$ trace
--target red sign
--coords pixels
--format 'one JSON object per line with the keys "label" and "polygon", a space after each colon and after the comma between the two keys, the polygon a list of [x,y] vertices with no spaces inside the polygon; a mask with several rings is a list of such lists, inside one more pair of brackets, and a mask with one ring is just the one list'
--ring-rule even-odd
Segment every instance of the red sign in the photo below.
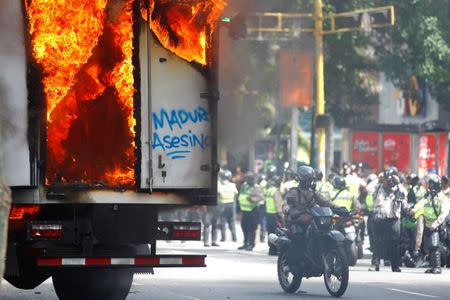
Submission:
{"label": "red sign", "polygon": [[447,134],[445,133],[440,133],[439,136],[439,173],[442,177],[442,175],[447,175],[447,151],[448,153],[447,145]]}
{"label": "red sign", "polygon": [[311,52],[291,51],[289,50],[281,52],[280,61],[280,98],[283,106],[292,107],[298,107],[309,108],[311,105],[312,99],[313,73],[312,69],[313,65],[313,57]]}
{"label": "red sign", "polygon": [[427,174],[436,172],[436,138],[434,133],[420,135],[419,139],[418,160],[418,173],[419,177],[425,177]]}
{"label": "red sign", "polygon": [[356,163],[364,163],[370,167],[374,172],[378,172],[379,168],[378,159],[378,154],[379,136],[378,132],[353,132],[352,137],[352,161]]}
{"label": "red sign", "polygon": [[396,166],[400,172],[409,173],[410,171],[410,135],[402,133],[383,133],[382,138],[382,160],[383,168],[390,166]]}

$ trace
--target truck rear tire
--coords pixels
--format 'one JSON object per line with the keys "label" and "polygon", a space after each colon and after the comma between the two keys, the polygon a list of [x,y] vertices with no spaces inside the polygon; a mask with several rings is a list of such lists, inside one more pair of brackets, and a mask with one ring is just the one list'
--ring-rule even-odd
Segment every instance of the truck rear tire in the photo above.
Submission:
{"label": "truck rear tire", "polygon": [[21,289],[33,289],[40,285],[43,282],[51,276],[47,274],[42,274],[37,272],[33,272],[35,273],[18,276],[4,276],[5,280],[15,287]]}
{"label": "truck rear tire", "polygon": [[62,300],[78,300],[82,299],[89,300],[99,299],[120,300],[124,300],[127,296],[131,287],[133,279],[133,271],[121,269],[65,269],[57,272],[52,276],[54,288],[59,299]]}

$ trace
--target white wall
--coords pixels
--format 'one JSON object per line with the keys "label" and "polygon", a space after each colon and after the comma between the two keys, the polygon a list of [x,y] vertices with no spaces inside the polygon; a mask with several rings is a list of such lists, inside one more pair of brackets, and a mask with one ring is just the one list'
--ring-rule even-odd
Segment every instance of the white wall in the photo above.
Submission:
{"label": "white wall", "polygon": [[439,105],[428,93],[426,108],[426,117],[411,117],[403,116],[400,107],[401,103],[398,99],[399,91],[392,83],[387,81],[384,74],[380,73],[380,81],[381,89],[379,97],[379,115],[378,122],[381,124],[418,124],[429,121],[438,120],[439,116]]}

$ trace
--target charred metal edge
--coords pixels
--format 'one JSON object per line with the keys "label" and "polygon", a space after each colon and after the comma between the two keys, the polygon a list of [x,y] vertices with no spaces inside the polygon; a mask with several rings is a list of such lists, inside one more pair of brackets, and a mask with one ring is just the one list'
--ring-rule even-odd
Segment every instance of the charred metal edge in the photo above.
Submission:
{"label": "charred metal edge", "polygon": [[[44,182],[45,178],[45,152],[40,149],[40,145],[45,145],[46,135],[46,126],[45,122],[41,122],[42,118],[46,118],[46,102],[44,92],[44,88],[41,80],[42,76],[42,68],[34,61],[32,53],[32,46],[31,37],[29,31],[29,24],[27,15],[25,2],[22,2],[22,8],[24,27],[25,47],[25,51],[27,59],[26,69],[26,77],[28,96],[28,120],[27,137],[29,145],[30,157],[30,175],[31,187],[37,187],[40,182]],[[27,4],[30,5],[31,0],[27,0]]]}
{"label": "charred metal edge", "polygon": [[136,121],[135,130],[135,145],[136,145],[134,153],[135,159],[134,165],[135,173],[134,175],[135,179],[135,189],[139,191],[141,184],[141,171],[142,149],[141,132],[142,128],[141,111],[141,90],[140,81],[141,75],[139,53],[139,41],[141,28],[140,27],[141,12],[140,11],[140,0],[133,0],[132,6],[133,26],[133,49],[132,62],[133,66],[134,88],[133,114]]}
{"label": "charred metal edge", "polygon": [[209,92],[211,96],[209,100],[211,125],[211,172],[211,192],[214,192],[212,201],[209,200],[209,195],[203,195],[208,197],[205,200],[210,204],[217,204],[217,190],[219,165],[218,160],[218,102],[220,97],[219,86],[219,80],[218,76],[219,72],[219,57],[220,35],[219,24],[215,24],[217,29],[211,34],[211,42],[212,48],[210,48],[208,52],[209,56],[208,58],[210,67]]}

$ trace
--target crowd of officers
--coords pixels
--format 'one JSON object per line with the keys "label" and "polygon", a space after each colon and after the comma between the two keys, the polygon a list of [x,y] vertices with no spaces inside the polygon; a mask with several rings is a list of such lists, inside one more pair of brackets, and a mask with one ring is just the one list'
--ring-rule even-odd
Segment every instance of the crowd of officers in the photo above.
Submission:
{"label": "crowd of officers", "polygon": [[[450,192],[449,181],[446,176],[441,177],[435,174],[431,174],[422,180],[415,173],[405,177],[394,167],[389,167],[379,174],[371,174],[364,179],[356,165],[344,165],[340,172],[332,173],[325,179],[320,171],[316,170],[316,185],[315,190],[338,207],[345,207],[350,213],[366,215],[367,227],[370,249],[373,253],[371,271],[380,271],[380,260],[384,260],[385,266],[390,266],[393,272],[400,272],[401,260],[400,245],[401,235],[406,235],[412,242],[409,250],[412,260],[417,260],[422,252],[428,256],[430,268],[425,272],[437,274],[441,273],[440,264],[439,229],[446,222],[450,207]],[[244,239],[243,245],[238,250],[252,251],[256,243],[258,227],[260,242],[264,242],[267,235],[284,226],[283,208],[285,204],[283,199],[287,191],[298,186],[294,173],[287,168],[280,174],[275,165],[269,165],[263,174],[243,173],[239,168],[234,175],[229,170],[221,169],[219,173],[218,192],[218,205],[214,207],[202,207],[201,217],[203,225],[203,240],[205,246],[219,246],[217,232],[221,232],[221,241],[225,241],[229,229],[232,241],[237,242],[236,225],[236,211],[241,211],[240,221]],[[268,255],[277,255],[277,250],[270,243]]]}

